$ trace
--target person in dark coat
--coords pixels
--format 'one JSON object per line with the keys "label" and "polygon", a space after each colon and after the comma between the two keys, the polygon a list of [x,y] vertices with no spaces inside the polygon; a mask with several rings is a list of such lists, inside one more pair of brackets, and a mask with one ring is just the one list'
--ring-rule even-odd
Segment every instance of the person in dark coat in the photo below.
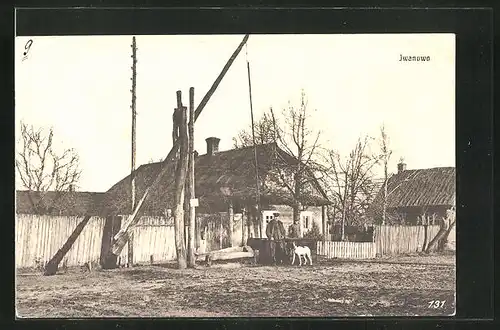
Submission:
{"label": "person in dark coat", "polygon": [[293,224],[289,226],[289,235],[287,235],[291,238],[299,238],[299,222],[297,219]]}
{"label": "person in dark coat", "polygon": [[270,242],[270,254],[273,264],[279,263],[283,263],[284,259],[285,250],[284,241],[283,241],[286,236],[286,232],[282,222],[279,219],[279,212],[275,212],[272,220],[268,224],[266,230],[266,234]]}

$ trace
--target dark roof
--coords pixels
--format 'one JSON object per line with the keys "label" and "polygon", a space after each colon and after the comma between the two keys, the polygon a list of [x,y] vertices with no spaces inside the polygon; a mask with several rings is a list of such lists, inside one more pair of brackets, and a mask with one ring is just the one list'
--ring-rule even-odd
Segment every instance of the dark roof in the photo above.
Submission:
{"label": "dark roof", "polygon": [[[416,207],[429,206],[450,206],[455,205],[456,185],[455,167],[437,167],[437,168],[406,170],[389,178],[387,192],[388,190],[387,207],[390,208]],[[383,185],[372,204],[377,205],[382,205],[383,201]]]}
{"label": "dark roof", "polygon": [[[195,186],[196,196],[199,200],[200,206],[211,207],[227,198],[228,190],[232,200],[239,201],[256,201],[255,159],[253,146],[218,152],[213,155],[200,155],[195,158]],[[259,173],[262,182],[268,183],[260,192],[261,203],[278,204],[286,204],[290,202],[292,196],[282,188],[270,183],[271,170],[278,159],[285,159],[289,162],[294,161],[273,143],[257,146]],[[162,214],[166,208],[173,208],[173,198],[175,175],[175,163],[171,162],[166,165],[168,169],[164,178],[160,181],[159,188],[152,191],[144,206],[145,214]],[[131,209],[130,194],[131,180],[130,175],[117,183],[106,193],[105,204],[108,212],[112,214],[129,213]],[[162,162],[140,165],[135,172],[136,196],[141,199],[147,186],[151,184],[162,167]],[[307,193],[304,197],[305,204],[316,205],[323,205],[329,203],[324,192],[316,180],[312,180]],[[276,157],[277,153],[281,154],[282,158]],[[223,192],[222,187],[230,188]]]}
{"label": "dark roof", "polygon": [[[49,191],[45,192],[27,191],[22,191],[18,190],[16,193],[16,213],[21,214],[42,214],[59,215],[72,216],[89,215],[96,216],[101,214],[101,203],[105,193],[101,192],[81,192],[75,191],[69,192],[61,192]],[[36,205],[45,206],[43,211],[35,211],[31,202]]]}

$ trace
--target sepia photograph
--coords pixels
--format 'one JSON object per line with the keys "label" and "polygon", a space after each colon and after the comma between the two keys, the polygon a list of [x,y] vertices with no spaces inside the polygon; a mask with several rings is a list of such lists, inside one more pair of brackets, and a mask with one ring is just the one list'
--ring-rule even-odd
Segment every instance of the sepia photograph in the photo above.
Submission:
{"label": "sepia photograph", "polygon": [[15,306],[17,318],[113,318],[312,317],[455,316],[456,290],[455,33],[297,34],[16,36],[15,40],[15,278]]}

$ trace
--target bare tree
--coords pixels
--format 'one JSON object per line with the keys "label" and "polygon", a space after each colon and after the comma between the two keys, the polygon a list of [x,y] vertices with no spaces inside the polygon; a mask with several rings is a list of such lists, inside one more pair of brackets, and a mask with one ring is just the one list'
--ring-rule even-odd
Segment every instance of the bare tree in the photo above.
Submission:
{"label": "bare tree", "polygon": [[388,165],[390,158],[392,154],[392,151],[389,146],[389,139],[383,123],[380,129],[380,139],[379,141],[381,154],[380,155],[381,160],[383,164],[384,173],[383,192],[382,220],[382,224],[386,223],[387,204],[388,192],[388,181],[389,177],[388,170]]}
{"label": "bare tree", "polygon": [[[45,130],[41,128],[37,129],[24,123],[21,123],[21,134],[19,142],[19,150],[15,161],[18,177],[23,187],[27,189],[29,200],[35,212],[42,213],[49,211],[51,207],[50,203],[55,203],[57,199],[61,197],[63,192],[74,190],[80,178],[81,172],[79,165],[79,158],[74,149],[65,149],[59,153],[54,150],[53,141],[53,128]],[[47,191],[56,191],[56,198],[48,202],[44,196]],[[36,191],[39,196],[36,203],[31,193]]]}
{"label": "bare tree", "polygon": [[376,184],[373,171],[379,161],[379,157],[371,152],[370,147],[370,141],[373,139],[367,136],[363,138],[359,138],[355,146],[347,157],[342,157],[336,150],[329,150],[327,162],[329,166],[325,179],[328,192],[332,199],[336,201],[333,205],[333,214],[339,214],[342,228],[342,241],[345,237],[344,230],[346,225],[351,225],[358,224],[376,194]]}
{"label": "bare tree", "polygon": [[[256,122],[254,126],[255,136],[255,144],[266,144],[275,142],[276,140],[274,129],[273,119],[270,112],[265,112],[260,119]],[[236,148],[241,148],[251,146],[253,146],[253,141],[252,130],[251,125],[249,127],[240,131],[236,137],[233,137],[233,146]]]}
{"label": "bare tree", "polygon": [[[272,135],[277,145],[284,153],[277,152],[276,157],[278,161],[273,172],[275,176],[274,180],[280,183],[289,192],[292,197],[293,220],[301,223],[300,212],[305,209],[304,204],[304,199],[307,194],[307,189],[311,188],[311,183],[315,178],[315,173],[325,170],[318,162],[318,158],[321,148],[319,142],[321,132],[310,128],[309,120],[311,118],[305,93],[302,90],[299,107],[293,107],[289,101],[288,108],[282,110],[283,123],[279,123],[275,114],[272,108],[270,110],[273,126]],[[298,227],[302,230],[302,224]],[[298,235],[303,236],[302,231]]]}
{"label": "bare tree", "polygon": [[[320,132],[312,130],[309,122],[311,117],[305,93],[301,92],[300,106],[294,106],[289,102],[288,107],[282,110],[281,121],[272,108],[256,123],[255,130],[256,144],[275,143],[278,148],[273,156],[274,162],[267,181],[279,184],[291,197],[290,205],[293,210],[293,219],[300,222],[300,212],[305,209],[305,198],[310,188],[316,172],[323,169],[317,162],[318,154],[321,149],[319,144]],[[253,145],[251,128],[243,130],[233,140],[235,147],[244,147]]]}

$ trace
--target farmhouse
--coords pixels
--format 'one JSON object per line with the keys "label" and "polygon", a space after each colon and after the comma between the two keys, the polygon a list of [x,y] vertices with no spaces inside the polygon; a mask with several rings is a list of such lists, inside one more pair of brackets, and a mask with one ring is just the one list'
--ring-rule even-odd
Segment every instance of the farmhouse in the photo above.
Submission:
{"label": "farmhouse", "polygon": [[98,216],[102,213],[101,204],[105,193],[101,192],[90,192],[68,191],[59,192],[53,191],[40,192],[36,191],[18,190],[16,193],[16,214],[37,214],[61,216],[81,216],[85,215]]}
{"label": "farmhouse", "polygon": [[[260,145],[256,146],[259,180],[259,193],[257,195],[254,147],[247,147],[223,151],[219,151],[219,139],[214,137],[206,138],[207,152],[203,155],[198,155],[195,151],[195,189],[199,204],[197,208],[197,214],[217,214],[221,212],[245,214],[251,223],[256,226],[255,237],[265,233],[265,224],[272,219],[274,210],[279,210],[285,227],[292,223],[292,196],[286,188],[280,185],[276,179],[276,167],[294,163],[298,161],[287,154],[274,143]],[[301,221],[303,232],[307,232],[312,226],[314,221],[322,231],[323,218],[326,214],[325,206],[329,203],[325,193],[311,172],[307,172],[307,183],[301,197],[302,203]],[[158,190],[152,191],[144,206],[144,215],[155,216],[163,216],[172,212],[174,201],[175,162],[165,165],[170,168],[160,182]],[[114,185],[106,194],[104,203],[108,215],[123,215],[131,213],[131,176],[129,175]],[[142,196],[147,186],[151,184],[163,164],[159,162],[142,165],[134,172],[137,196]],[[259,219],[256,204],[259,195],[262,213],[262,223],[254,223]]]}
{"label": "farmhouse", "polygon": [[[390,222],[404,224],[421,224],[423,219],[429,220],[431,224],[436,220],[446,216],[446,211],[455,206],[456,187],[454,167],[441,167],[422,169],[406,170],[406,164],[402,162],[398,164],[398,172],[389,178],[387,185],[387,217]],[[375,217],[377,223],[382,219],[383,196],[383,186],[372,203],[369,211],[371,216]]]}

